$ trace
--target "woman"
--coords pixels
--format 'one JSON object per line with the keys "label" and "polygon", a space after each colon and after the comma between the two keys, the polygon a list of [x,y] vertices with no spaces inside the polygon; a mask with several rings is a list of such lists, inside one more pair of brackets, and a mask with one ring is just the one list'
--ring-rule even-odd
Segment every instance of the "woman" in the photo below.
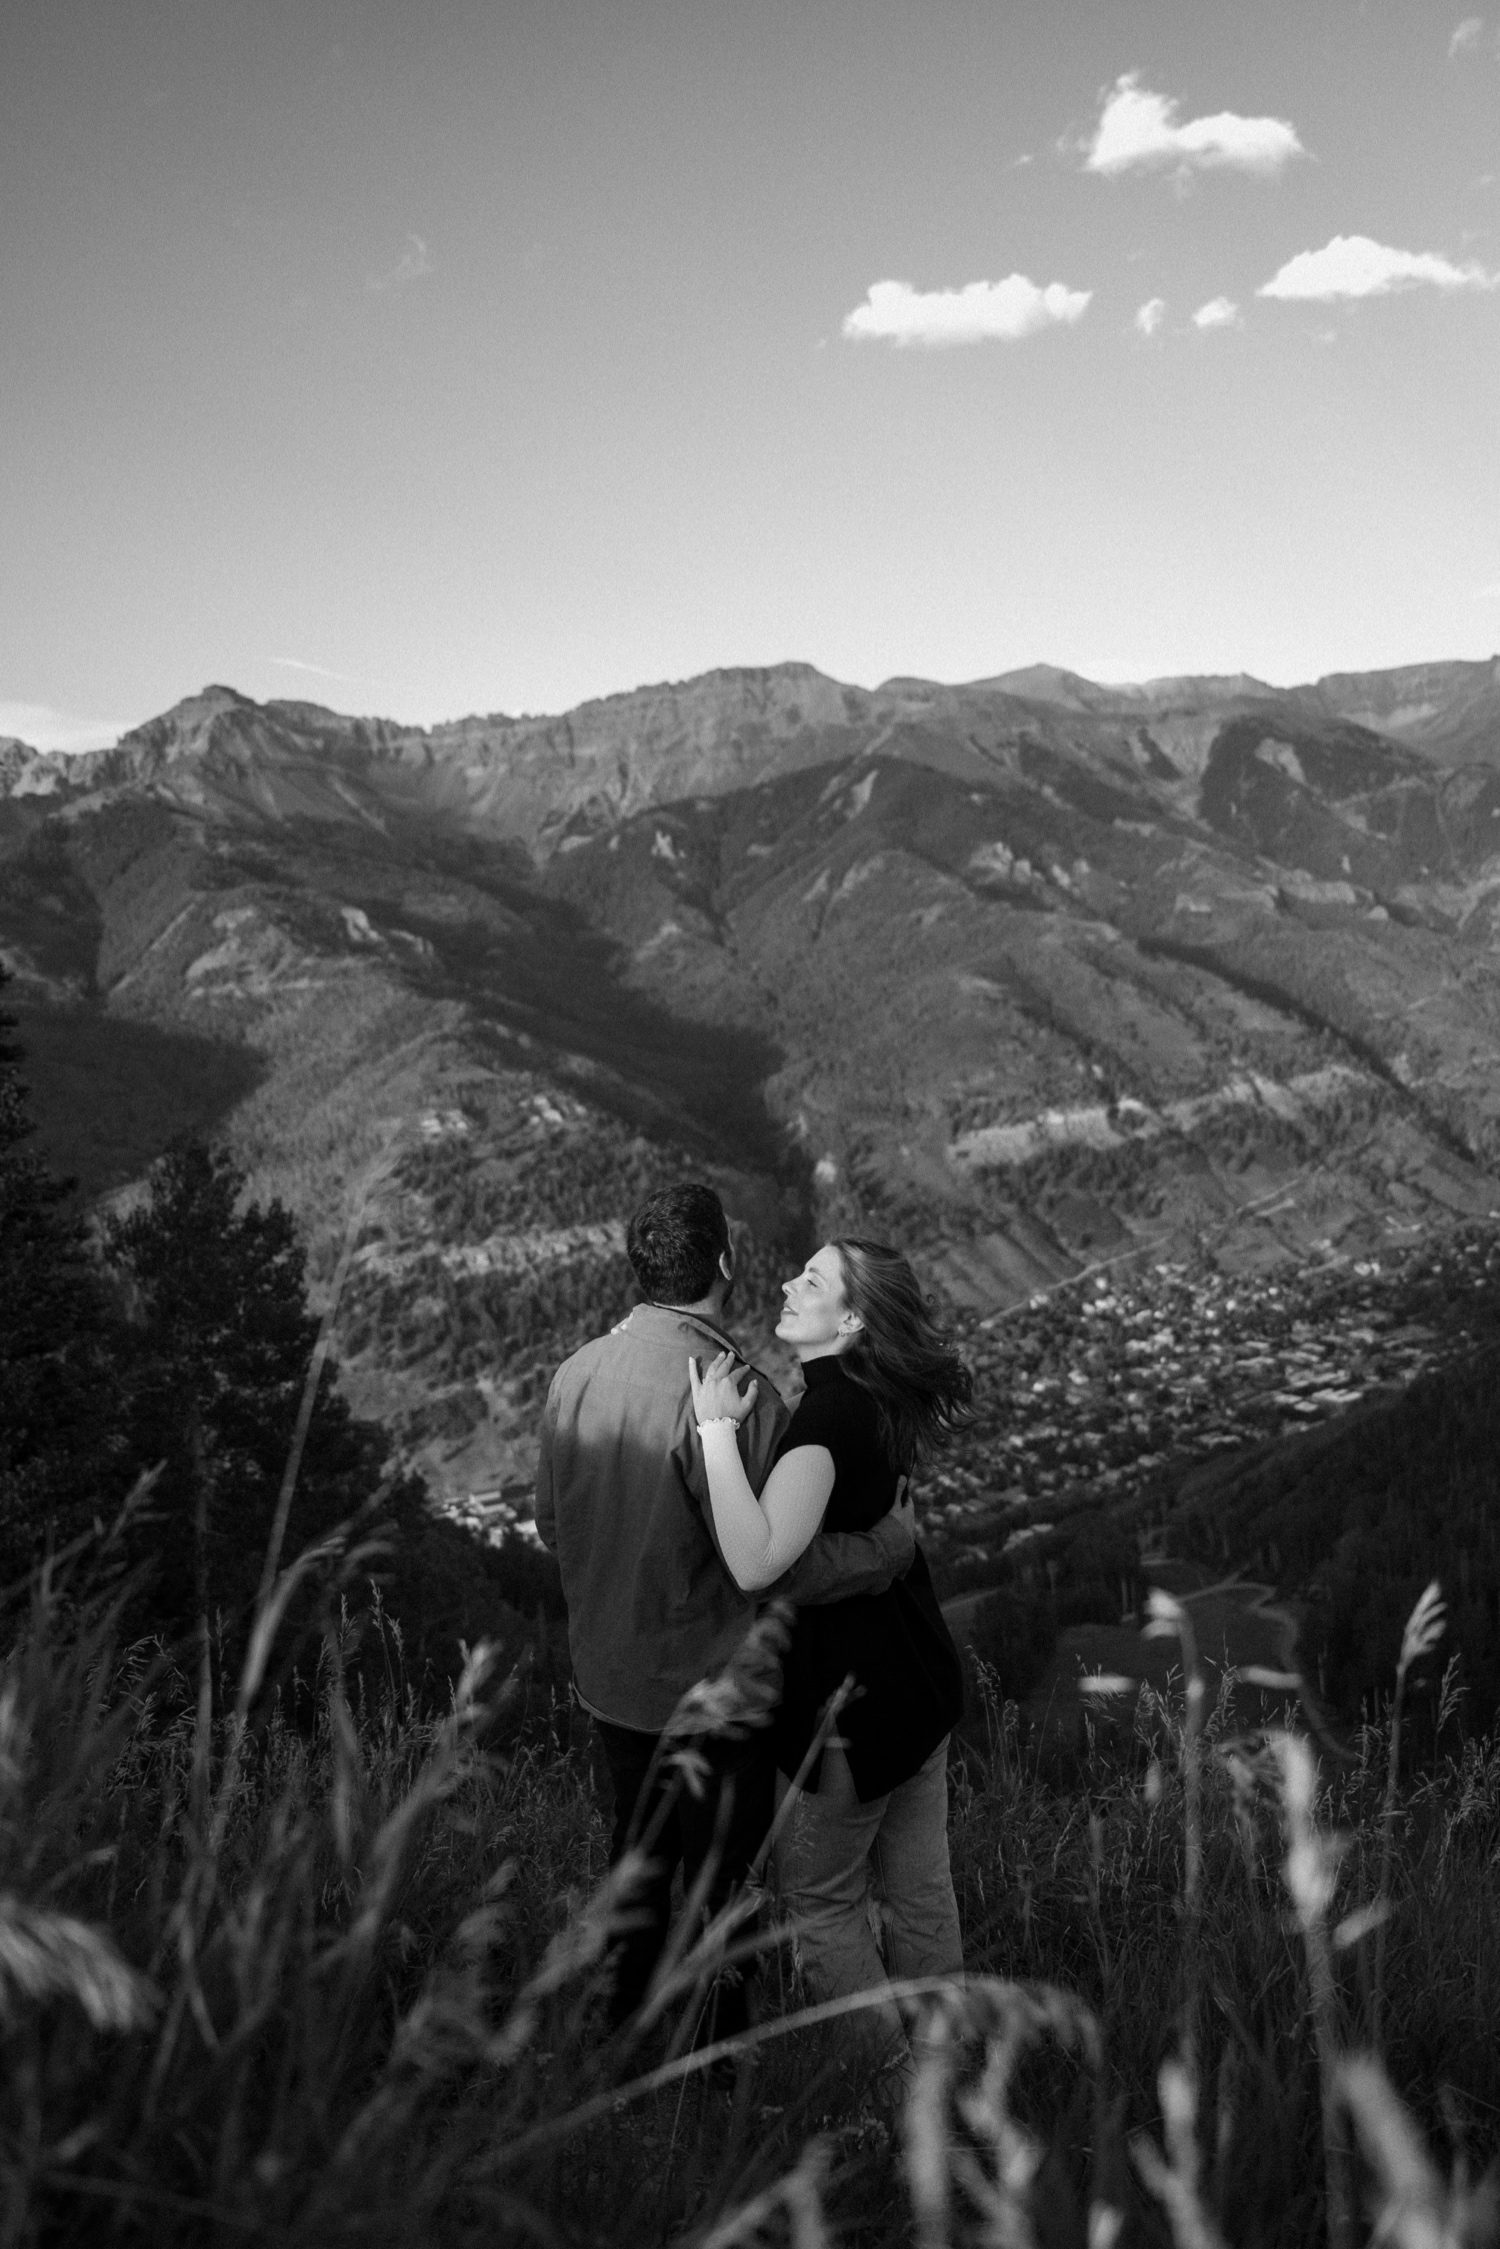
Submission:
{"label": "woman", "polygon": [[[908,1573],[888,1590],[797,1613],[777,1730],[778,1763],[794,1776],[811,1747],[826,1700],[853,1673],[856,1693],[838,1719],[838,1732],[809,1770],[779,1856],[783,1889],[795,1918],[805,1973],[819,1999],[879,1986],[885,1975],[865,1910],[869,1877],[882,1901],[892,1976],[959,1975],[963,1963],[946,1837],[948,1736],[962,1708],[962,1672],[920,1549]],[[893,1248],[840,1238],[819,1249],[800,1276],[784,1285],[784,1311],[775,1331],[801,1362],[806,1384],[759,1501],[751,1491],[738,1452],[736,1424],[751,1408],[757,1385],[739,1396],[730,1352],[690,1371],[717,1536],[727,1565],[744,1591],[770,1585],[820,1530],[866,1530],[885,1513],[921,1456],[967,1420],[973,1379],[937,1328],[909,1263]]]}

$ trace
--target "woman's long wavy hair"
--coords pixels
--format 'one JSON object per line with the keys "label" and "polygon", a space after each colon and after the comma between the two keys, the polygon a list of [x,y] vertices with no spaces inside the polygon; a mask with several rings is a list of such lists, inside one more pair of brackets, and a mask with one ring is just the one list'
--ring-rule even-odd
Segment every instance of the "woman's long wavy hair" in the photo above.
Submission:
{"label": "woman's long wavy hair", "polygon": [[909,1261],[895,1248],[847,1236],[831,1242],[841,1258],[846,1304],[864,1323],[853,1344],[840,1355],[845,1373],[871,1396],[877,1408],[881,1441],[895,1469],[908,1474],[924,1454],[945,1444],[952,1434],[970,1423],[973,1377],[936,1321]]}

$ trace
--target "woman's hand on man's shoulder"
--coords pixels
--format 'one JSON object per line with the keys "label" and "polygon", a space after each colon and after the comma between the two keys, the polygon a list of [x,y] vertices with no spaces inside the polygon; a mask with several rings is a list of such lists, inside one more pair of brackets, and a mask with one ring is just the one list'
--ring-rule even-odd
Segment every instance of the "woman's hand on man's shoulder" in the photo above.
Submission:
{"label": "woman's hand on man's shoulder", "polygon": [[730,1419],[737,1423],[743,1421],[753,1408],[759,1389],[758,1381],[752,1378],[743,1394],[738,1386],[745,1369],[733,1351],[724,1350],[701,1371],[696,1357],[689,1356],[688,1366],[695,1421],[700,1424],[711,1420]]}

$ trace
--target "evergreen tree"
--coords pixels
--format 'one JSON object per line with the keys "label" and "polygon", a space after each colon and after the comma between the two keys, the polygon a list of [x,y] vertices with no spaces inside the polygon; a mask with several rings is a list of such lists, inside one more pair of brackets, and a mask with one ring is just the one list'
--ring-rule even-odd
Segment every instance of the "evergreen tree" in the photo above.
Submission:
{"label": "evergreen tree", "polygon": [[[129,1559],[146,1566],[136,1628],[183,1641],[206,1616],[213,1641],[233,1668],[243,1645],[317,1335],[305,1292],[305,1258],[286,1208],[245,1204],[246,1179],[224,1152],[185,1140],[155,1165],[146,1199],[127,1216],[105,1223],[103,1268],[71,1203],[72,1189],[27,1150],[31,1127],[13,1018],[0,1014],[0,1586],[15,1582],[42,1553],[111,1518],[142,1470],[159,1470],[147,1509],[131,1525]],[[501,1558],[431,1515],[420,1479],[407,1473],[390,1483],[380,1514],[396,1550],[382,1569],[386,1608],[402,1628],[409,1682],[443,1702],[466,1643],[494,1632],[505,1615]],[[283,1563],[363,1508],[382,1485],[388,1448],[383,1431],[350,1415],[329,1360],[319,1382],[281,1555]],[[526,1614],[538,1594],[528,1582]]]}
{"label": "evergreen tree", "polygon": [[67,1541],[117,1498],[122,1466],[113,1417],[116,1389],[111,1369],[113,1325],[109,1303],[87,1255],[82,1223],[68,1208],[73,1183],[53,1176],[25,1144],[33,1133],[13,1015],[0,1012],[0,1583],[15,1579],[46,1544]]}
{"label": "evergreen tree", "polygon": [[[126,1286],[132,1338],[129,1421],[130,1452],[141,1465],[162,1463],[150,1519],[141,1532],[155,1560],[151,1620],[163,1631],[181,1633],[205,1613],[237,1643],[256,1591],[318,1329],[305,1295],[305,1259],[290,1215],[279,1202],[241,1207],[246,1181],[227,1154],[195,1140],[178,1144],[154,1167],[149,1200],[107,1229],[108,1256]],[[376,1492],[384,1464],[383,1433],[355,1419],[335,1391],[332,1361],[324,1369],[307,1436],[282,1556],[284,1562],[353,1514]]]}

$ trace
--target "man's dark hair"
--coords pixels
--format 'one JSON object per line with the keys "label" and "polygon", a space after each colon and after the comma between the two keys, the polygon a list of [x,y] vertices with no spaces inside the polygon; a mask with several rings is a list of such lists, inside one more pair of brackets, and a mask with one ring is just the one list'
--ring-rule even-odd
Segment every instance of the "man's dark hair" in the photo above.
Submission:
{"label": "man's dark hair", "polygon": [[709,1294],[719,1276],[719,1257],[730,1248],[730,1234],[722,1203],[712,1188],[697,1181],[659,1189],[634,1212],[627,1229],[626,1252],[641,1290],[648,1299],[676,1306],[697,1303]]}

